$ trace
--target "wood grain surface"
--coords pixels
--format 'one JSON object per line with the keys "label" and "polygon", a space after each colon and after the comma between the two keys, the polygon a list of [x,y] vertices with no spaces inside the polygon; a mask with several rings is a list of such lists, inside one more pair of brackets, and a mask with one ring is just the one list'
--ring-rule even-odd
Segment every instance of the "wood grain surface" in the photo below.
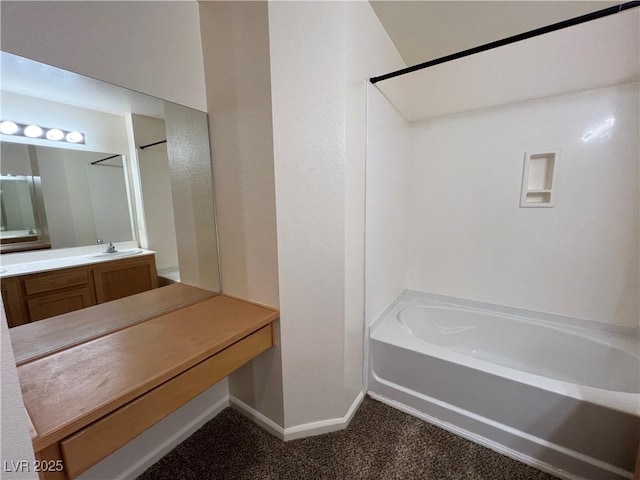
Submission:
{"label": "wood grain surface", "polygon": [[135,323],[149,319],[217,295],[217,293],[177,283],[81,310],[16,327],[9,331],[16,361],[20,365],[107,334]]}
{"label": "wood grain surface", "polygon": [[18,373],[21,383],[25,405],[37,433],[33,441],[35,450],[39,451],[59,441],[219,352],[279,318],[279,311],[220,295],[139,323],[96,339],[19,366]]}
{"label": "wood grain surface", "polygon": [[181,374],[166,382],[60,442],[67,474],[71,479],[76,477],[144,431],[268,348],[272,346],[272,325],[269,324]]}

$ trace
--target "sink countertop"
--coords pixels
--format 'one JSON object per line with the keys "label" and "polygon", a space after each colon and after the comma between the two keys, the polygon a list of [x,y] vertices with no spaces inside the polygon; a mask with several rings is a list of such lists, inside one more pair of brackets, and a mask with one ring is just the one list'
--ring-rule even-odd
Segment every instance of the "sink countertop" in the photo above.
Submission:
{"label": "sink countertop", "polygon": [[[0,267],[0,278],[7,278],[22,275],[56,270],[60,269],[100,263],[123,259],[134,258],[156,253],[154,251],[138,248],[133,248],[141,253],[126,255],[103,256],[95,257],[102,252],[87,254],[79,254],[57,258],[49,258],[8,265],[3,263]],[[133,249],[120,249],[117,251],[131,250]]]}

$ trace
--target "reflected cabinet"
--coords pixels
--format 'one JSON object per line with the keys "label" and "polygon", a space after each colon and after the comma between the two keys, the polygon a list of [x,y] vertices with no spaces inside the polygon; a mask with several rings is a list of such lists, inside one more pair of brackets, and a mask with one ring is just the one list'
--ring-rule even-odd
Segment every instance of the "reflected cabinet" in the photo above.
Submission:
{"label": "reflected cabinet", "polygon": [[157,287],[157,275],[154,254],[134,258],[116,260],[51,271],[4,278],[1,285],[2,295],[7,315],[9,327],[13,327],[74,311],[91,306],[143,292]]}

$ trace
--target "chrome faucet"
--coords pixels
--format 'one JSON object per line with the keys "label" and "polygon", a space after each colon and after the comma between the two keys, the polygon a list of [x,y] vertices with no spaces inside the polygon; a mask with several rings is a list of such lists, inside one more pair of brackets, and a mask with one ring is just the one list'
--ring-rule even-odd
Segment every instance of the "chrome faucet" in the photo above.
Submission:
{"label": "chrome faucet", "polygon": [[104,244],[104,241],[101,239],[97,239],[97,244],[100,245]]}
{"label": "chrome faucet", "polygon": [[107,242],[107,247],[103,253],[113,253],[117,252],[115,245],[110,241]]}

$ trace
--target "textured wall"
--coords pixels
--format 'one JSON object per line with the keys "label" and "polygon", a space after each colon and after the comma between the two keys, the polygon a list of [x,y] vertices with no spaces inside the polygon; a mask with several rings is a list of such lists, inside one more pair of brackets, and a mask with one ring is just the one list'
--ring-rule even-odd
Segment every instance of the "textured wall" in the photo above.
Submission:
{"label": "textured wall", "polygon": [[[214,176],[216,195],[220,249],[220,261],[225,293],[275,307],[279,306],[275,196],[271,108],[271,89],[269,59],[269,32],[266,2],[200,2],[200,11]],[[231,394],[281,426],[284,424],[281,349],[278,341],[276,346],[230,376],[229,383]]]}
{"label": "textured wall", "polygon": [[283,350],[285,421],[287,427],[344,416],[362,388],[364,309],[364,185],[366,126],[366,84],[369,76],[402,65],[402,61],[367,3],[282,2],[269,4],[271,73],[280,291],[281,323]]}
{"label": "textured wall", "polygon": [[283,353],[285,427],[344,416],[344,395],[345,227],[345,119],[346,11],[344,3],[322,2],[269,2],[269,18],[274,148],[280,290],[281,330]]}
{"label": "textured wall", "polygon": [[201,2],[200,7],[213,165],[218,210],[220,249],[225,292],[274,307],[278,306],[278,280],[271,105],[271,88],[269,58],[269,34],[266,2]]}
{"label": "textured wall", "polygon": [[207,117],[205,113],[168,102],[165,102],[165,120],[167,135],[167,148],[173,205],[173,209],[180,213],[174,216],[180,274],[181,282],[199,287],[216,291],[221,290],[215,224],[213,184]]}
{"label": "textured wall", "polygon": [[28,461],[31,468],[25,472],[3,472],[2,477],[14,480],[38,479],[38,474],[32,471],[34,456],[30,438],[27,419],[18,378],[3,305],[0,301],[1,310],[0,327],[1,350],[1,373],[2,385],[0,401],[0,423],[2,427],[1,456],[0,460],[4,468],[6,461],[10,466],[12,462]]}

